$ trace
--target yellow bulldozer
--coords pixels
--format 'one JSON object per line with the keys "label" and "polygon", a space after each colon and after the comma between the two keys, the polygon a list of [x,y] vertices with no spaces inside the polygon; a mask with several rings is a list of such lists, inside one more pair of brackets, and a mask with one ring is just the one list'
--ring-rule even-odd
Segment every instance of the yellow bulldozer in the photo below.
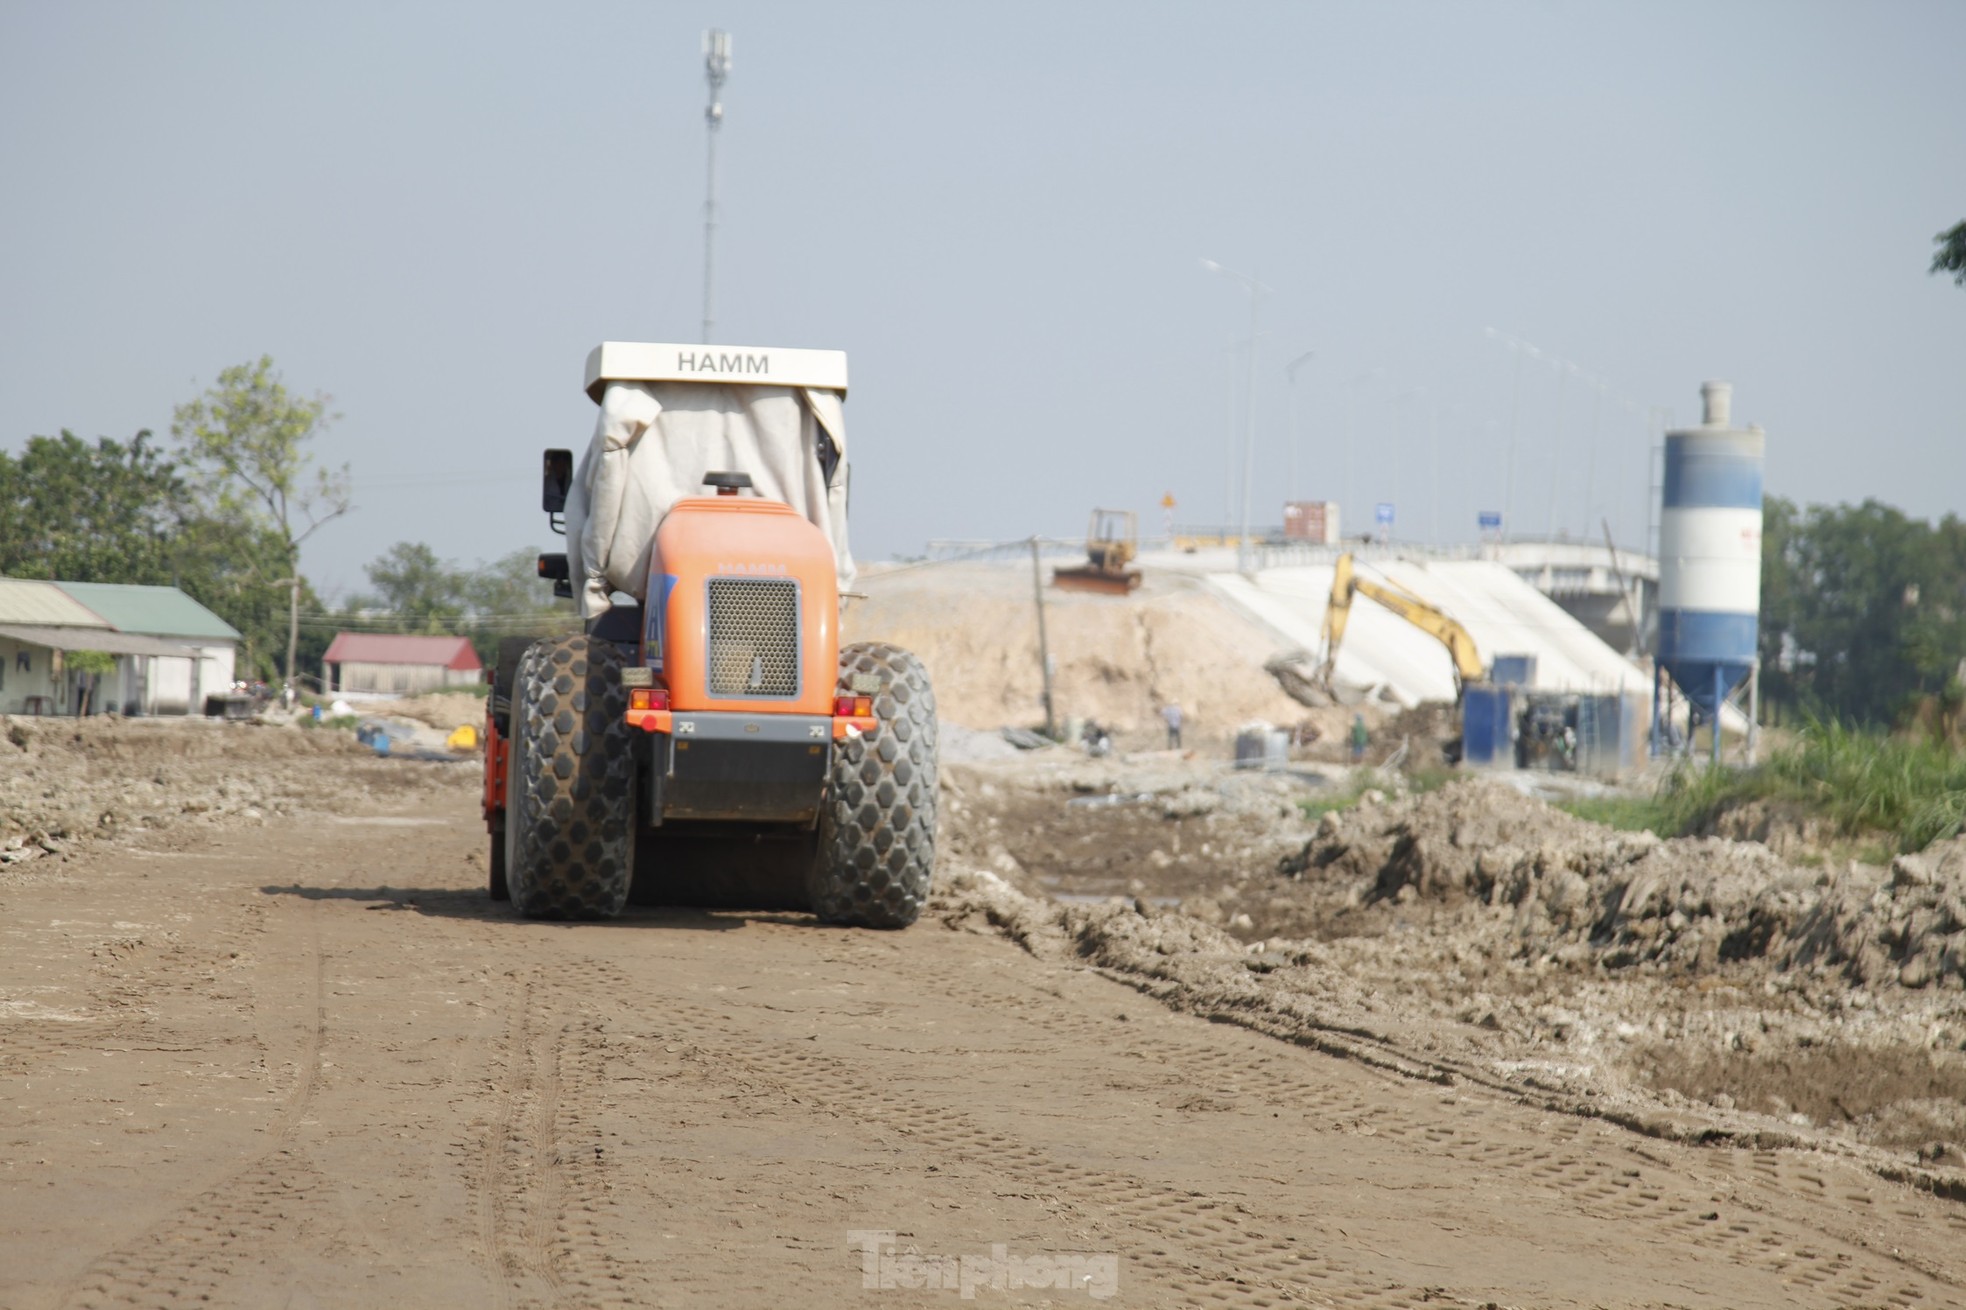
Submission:
{"label": "yellow bulldozer", "polygon": [[1130,567],[1138,552],[1137,517],[1133,511],[1094,509],[1088,528],[1086,565],[1054,570],[1053,585],[1062,589],[1125,595],[1138,587],[1142,578],[1139,571]]}

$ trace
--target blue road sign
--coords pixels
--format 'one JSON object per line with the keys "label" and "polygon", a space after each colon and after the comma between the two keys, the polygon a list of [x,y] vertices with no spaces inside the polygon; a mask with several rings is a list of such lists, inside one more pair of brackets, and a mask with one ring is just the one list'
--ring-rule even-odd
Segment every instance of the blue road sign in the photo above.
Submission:
{"label": "blue road sign", "polygon": [[1390,526],[1395,522],[1395,511],[1394,504],[1390,502],[1378,502],[1375,507],[1376,521],[1379,525]]}
{"label": "blue road sign", "polygon": [[1497,511],[1478,511],[1478,529],[1485,531],[1499,531],[1502,525],[1502,515]]}

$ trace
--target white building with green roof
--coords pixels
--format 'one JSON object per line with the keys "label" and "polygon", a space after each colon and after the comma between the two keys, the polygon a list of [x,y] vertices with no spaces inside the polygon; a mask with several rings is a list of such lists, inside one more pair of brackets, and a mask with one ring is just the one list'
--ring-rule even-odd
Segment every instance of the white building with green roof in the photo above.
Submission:
{"label": "white building with green roof", "polygon": [[[208,696],[231,689],[239,634],[228,623],[174,587],[71,583],[0,577],[0,714],[59,715],[113,710],[134,715],[202,713]],[[69,654],[92,650],[114,656],[115,670],[99,677],[74,670]]]}
{"label": "white building with green roof", "polygon": [[119,635],[108,622],[49,582],[0,577],[0,713],[37,715],[72,713],[73,678],[64,667],[63,655],[70,650],[101,649]]}
{"label": "white building with green roof", "polygon": [[210,610],[175,587],[128,584],[59,582],[53,584],[126,637],[147,639],[173,649],[130,655],[118,661],[122,678],[113,698],[103,695],[104,708],[119,708],[131,714],[170,714],[203,713],[207,697],[229,691],[234,680],[236,651],[241,634]]}

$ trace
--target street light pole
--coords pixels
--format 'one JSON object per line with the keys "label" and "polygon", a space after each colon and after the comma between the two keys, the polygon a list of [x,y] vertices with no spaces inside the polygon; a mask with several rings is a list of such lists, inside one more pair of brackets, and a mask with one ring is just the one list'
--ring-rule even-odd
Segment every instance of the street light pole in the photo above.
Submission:
{"label": "street light pole", "polygon": [[1356,441],[1356,409],[1359,390],[1365,384],[1388,373],[1383,366],[1373,366],[1361,372],[1350,380],[1346,394],[1345,435],[1342,463],[1342,495],[1340,501],[1341,525],[1354,497],[1353,460],[1352,452]]}
{"label": "street light pole", "polygon": [[1239,273],[1209,259],[1202,259],[1205,270],[1233,278],[1242,284],[1250,295],[1250,325],[1249,354],[1246,372],[1243,484],[1238,551],[1238,570],[1246,575],[1252,572],[1252,559],[1248,543],[1253,475],[1253,455],[1255,439],[1255,419],[1254,390],[1260,295],[1270,289],[1252,276]]}
{"label": "street light pole", "polygon": [[1260,294],[1252,283],[1250,298],[1250,331],[1245,390],[1245,429],[1243,479],[1238,547],[1238,570],[1246,576],[1253,572],[1249,543],[1255,439],[1255,416],[1254,393],[1258,339],[1258,309]]}
{"label": "street light pole", "polygon": [[1605,395],[1609,385],[1605,378],[1592,378],[1594,393],[1590,434],[1587,446],[1586,477],[1583,508],[1584,512],[1584,536],[1589,536],[1589,520],[1592,515],[1595,490],[1595,473],[1600,419]]}
{"label": "street light pole", "polygon": [[1299,494],[1298,471],[1298,459],[1299,449],[1295,381],[1299,368],[1313,360],[1317,352],[1312,350],[1303,352],[1286,366],[1289,428],[1287,434],[1290,458],[1289,467],[1288,498],[1295,501]]}
{"label": "street light pole", "polygon": [[1226,382],[1227,406],[1225,432],[1227,436],[1225,468],[1225,490],[1224,509],[1221,521],[1221,531],[1225,536],[1234,518],[1236,467],[1235,451],[1238,423],[1236,382],[1235,378],[1236,348],[1233,336],[1224,354],[1224,377]]}
{"label": "street light pole", "polygon": [[1503,504],[1502,536],[1505,540],[1513,531],[1512,504],[1518,433],[1520,400],[1522,380],[1522,361],[1525,354],[1541,359],[1544,353],[1526,342],[1488,326],[1483,335],[1506,344],[1515,359],[1510,415]]}
{"label": "street light pole", "polygon": [[1558,379],[1555,426],[1551,461],[1551,486],[1546,534],[1549,540],[1554,541],[1557,535],[1557,517],[1561,468],[1564,452],[1563,421],[1565,386],[1568,376],[1574,373],[1586,378],[1590,377],[1567,360],[1557,360],[1556,364]]}
{"label": "street light pole", "polygon": [[[1406,401],[1426,395],[1426,386],[1416,385],[1395,388],[1393,399],[1393,441],[1390,453],[1394,471],[1392,478],[1394,492],[1393,501],[1396,513],[1398,503],[1403,499],[1408,479],[1400,475],[1402,471],[1413,466],[1414,462],[1408,458],[1404,446],[1405,429],[1403,421],[1403,406]],[[1417,520],[1417,512],[1412,516]]]}

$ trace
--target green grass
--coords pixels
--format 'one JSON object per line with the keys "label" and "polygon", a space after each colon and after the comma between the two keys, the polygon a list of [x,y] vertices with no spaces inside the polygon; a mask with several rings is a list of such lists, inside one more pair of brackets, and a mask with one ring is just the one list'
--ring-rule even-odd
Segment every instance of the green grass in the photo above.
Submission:
{"label": "green grass", "polygon": [[1446,766],[1430,766],[1413,770],[1405,775],[1404,791],[1410,794],[1425,794],[1438,790],[1463,775]]}
{"label": "green grass", "polygon": [[1773,756],[1765,768],[1773,782],[1773,794],[1792,799],[1828,816],[1845,835],[1856,837],[1871,834],[1895,836],[1898,850],[1912,851],[1959,834],[1966,825],[1966,757],[1938,740],[1862,733],[1832,724],[1813,726],[1796,746]]}
{"label": "green grass", "polygon": [[1655,796],[1604,796],[1571,799],[1554,802],[1557,807],[1574,816],[1622,831],[1651,831],[1674,836],[1663,803]]}
{"label": "green grass", "polygon": [[1361,768],[1353,771],[1345,785],[1295,802],[1307,819],[1314,822],[1320,820],[1324,814],[1354,806],[1368,790],[1377,789],[1388,794],[1423,794],[1437,790],[1461,776],[1451,769],[1443,767],[1429,767],[1398,776],[1396,784],[1374,770]]}
{"label": "green grass", "polygon": [[1909,852],[1966,830],[1966,757],[1938,741],[1860,731],[1832,723],[1811,724],[1794,743],[1775,752],[1765,764],[1746,770],[1711,769],[1688,765],[1675,772],[1652,796],[1581,799],[1561,805],[1570,814],[1625,830],[1647,829],[1667,837],[1707,832],[1724,811],[1762,799],[1826,819],[1840,838]]}

